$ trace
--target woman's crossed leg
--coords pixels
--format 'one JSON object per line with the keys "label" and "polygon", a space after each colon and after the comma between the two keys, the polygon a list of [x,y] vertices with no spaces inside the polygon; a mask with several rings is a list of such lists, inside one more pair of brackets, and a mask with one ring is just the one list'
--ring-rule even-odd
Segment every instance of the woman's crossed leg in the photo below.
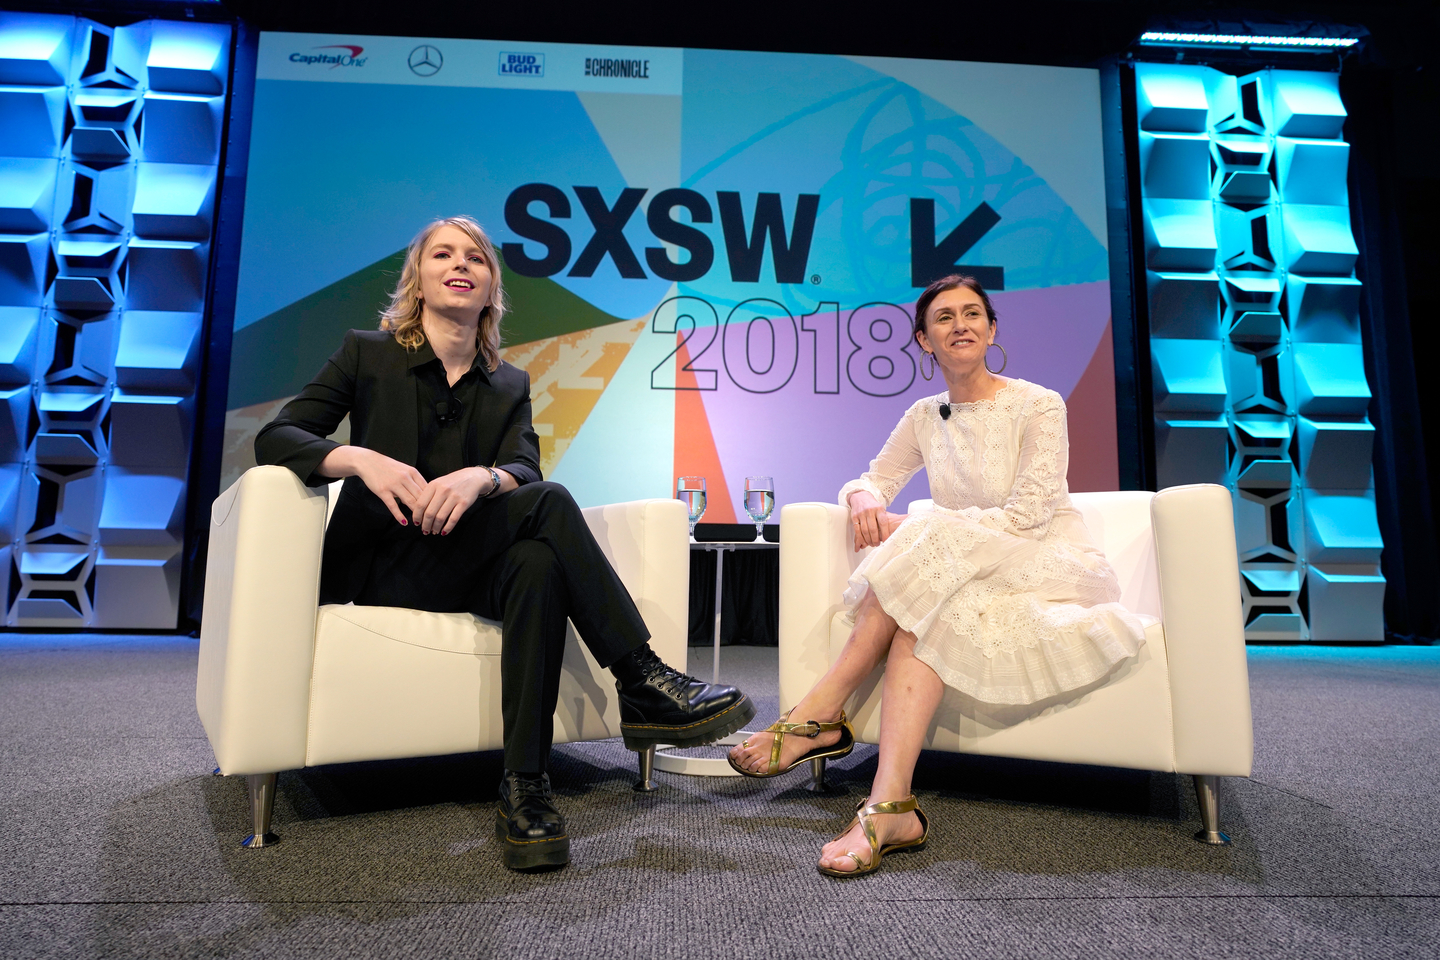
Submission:
{"label": "woman's crossed leg", "polygon": [[[914,655],[915,636],[905,631],[897,631],[889,648],[883,690],[879,752],[876,775],[866,804],[903,800],[911,795],[913,773],[932,718],[943,696],[944,685],[933,669]],[[818,866],[841,872],[854,872],[871,863],[871,847],[858,821],[848,832],[823,847]],[[921,821],[914,811],[902,813],[876,815],[873,822],[877,840],[881,846],[917,839],[923,832]]]}
{"label": "woman's crossed leg", "polygon": [[[808,721],[829,722],[838,720],[846,702],[888,653],[898,628],[896,621],[884,611],[873,591],[868,590],[855,612],[855,626],[839,656],[817,683],[790,711],[789,722],[804,723]],[[745,742],[732,748],[729,754],[733,762],[742,769],[763,775],[768,772],[775,733],[762,732],[750,735]],[[806,736],[783,736],[777,769],[785,769],[809,751],[836,744],[842,735],[839,730],[823,731],[813,738]]]}

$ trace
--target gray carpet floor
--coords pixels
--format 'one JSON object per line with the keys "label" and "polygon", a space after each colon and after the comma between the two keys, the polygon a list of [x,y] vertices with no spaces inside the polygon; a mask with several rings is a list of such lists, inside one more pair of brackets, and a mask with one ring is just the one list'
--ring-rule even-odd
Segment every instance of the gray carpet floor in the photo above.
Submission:
{"label": "gray carpet floor", "polygon": [[[633,757],[616,741],[557,748],[553,776],[574,837],[572,866],[548,875],[516,875],[501,868],[490,832],[491,796],[501,771],[498,753],[330,767],[281,775],[276,813],[279,847],[247,852],[237,844],[249,832],[243,781],[209,776],[213,760],[192,705],[197,648],[192,639],[0,635],[0,955],[5,958],[560,957],[591,958],[1030,957],[1440,957],[1440,842],[1431,820],[1440,812],[1440,648],[1251,648],[1250,657],[1257,748],[1254,778],[1222,783],[1222,825],[1236,840],[1228,849],[1194,843],[1199,818],[1188,777],[926,753],[917,770],[917,791],[935,827],[926,850],[892,858],[874,877],[834,882],[812,869],[818,847],[843,825],[874,770],[874,748],[862,747],[832,770],[833,792],[811,795],[799,773],[767,783],[661,775],[663,790],[647,797],[632,793]],[[726,648],[722,673],[753,692],[767,721],[777,711],[774,649]],[[708,678],[708,651],[695,650],[691,662]]]}

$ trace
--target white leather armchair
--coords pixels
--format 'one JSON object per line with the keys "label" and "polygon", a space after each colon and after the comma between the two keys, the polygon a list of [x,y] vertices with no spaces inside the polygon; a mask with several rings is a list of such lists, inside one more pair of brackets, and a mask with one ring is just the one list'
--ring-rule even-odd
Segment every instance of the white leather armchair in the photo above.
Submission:
{"label": "white leather armchair", "polygon": [[[317,604],[322,542],[339,484],[309,489],[287,468],[263,465],[248,471],[213,504],[197,686],[197,708],[222,774],[247,776],[254,830],[244,846],[258,848],[279,839],[269,831],[278,771],[326,764],[479,751],[502,747],[499,624],[462,613],[435,613],[399,608]],[[585,509],[586,522],[631,595],[652,635],[651,648],[670,665],[685,669],[688,614],[688,519],[683,503],[654,499]],[[556,743],[620,737],[618,699],[614,682],[578,640],[572,624],[565,650],[554,737]],[[651,789],[652,750],[641,753],[639,789]]]}
{"label": "white leather armchair", "polygon": [[[1211,843],[1229,842],[1218,826],[1217,777],[1251,775],[1253,736],[1231,497],[1224,487],[1204,483],[1151,492],[1080,493],[1071,496],[1120,579],[1125,607],[1152,620],[1139,656],[1075,699],[1020,708],[988,707],[948,690],[932,724],[926,745],[928,749],[1193,774],[1204,827],[1196,838]],[[862,556],[853,550],[847,510],[835,504],[801,503],[783,507],[780,567],[779,658],[781,707],[797,702],[829,666],[845,643],[851,627],[840,601],[846,582]],[[859,740],[875,744],[879,738],[882,666],[861,686],[847,708]],[[823,760],[812,764],[813,787],[823,785]]]}

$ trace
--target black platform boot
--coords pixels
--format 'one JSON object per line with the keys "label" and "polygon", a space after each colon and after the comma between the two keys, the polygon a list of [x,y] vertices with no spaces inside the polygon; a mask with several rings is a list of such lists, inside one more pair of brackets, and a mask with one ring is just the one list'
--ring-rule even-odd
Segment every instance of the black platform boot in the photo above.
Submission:
{"label": "black platform boot", "polygon": [[666,665],[646,644],[627,654],[609,668],[617,678],[620,703],[621,730],[626,748],[640,751],[657,744],[691,747],[710,743],[742,728],[755,714],[754,704],[736,687],[703,683]]}
{"label": "black platform boot", "polygon": [[569,861],[569,840],[564,819],[551,802],[551,790],[548,774],[542,773],[537,777],[529,777],[507,770],[500,786],[495,818],[496,839],[502,844],[502,861],[507,868],[519,871],[550,869],[565,866]]}

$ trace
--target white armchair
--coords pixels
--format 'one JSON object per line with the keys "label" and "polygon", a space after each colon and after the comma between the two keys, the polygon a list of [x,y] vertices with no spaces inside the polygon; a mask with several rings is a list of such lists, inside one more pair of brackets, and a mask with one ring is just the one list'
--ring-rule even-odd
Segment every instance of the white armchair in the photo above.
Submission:
{"label": "white armchair", "polygon": [[[948,690],[925,743],[928,749],[1193,774],[1204,827],[1196,838],[1211,843],[1229,842],[1218,826],[1217,777],[1251,775],[1253,736],[1231,497],[1226,488],[1205,483],[1149,492],[1082,493],[1071,495],[1091,534],[1116,570],[1127,609],[1153,619],[1139,656],[1076,699],[1021,708],[989,708]],[[851,630],[840,600],[847,580],[863,555],[853,551],[847,511],[836,504],[800,503],[782,509],[779,657],[781,707],[797,702],[837,657]],[[859,740],[875,744],[879,738],[882,666],[861,686],[847,708]],[[823,760],[812,764],[812,787],[823,786]]]}
{"label": "white armchair", "polygon": [[[502,747],[499,624],[466,614],[350,605],[317,605],[323,535],[340,483],[309,489],[285,467],[263,466],[249,470],[213,503],[197,685],[197,708],[222,774],[247,776],[254,830],[244,846],[260,847],[278,840],[270,830],[277,772],[306,766],[487,750]],[[688,519],[683,503],[670,499],[638,501],[586,509],[583,515],[652,632],[651,646],[664,661],[683,670],[686,666],[688,610]],[[620,737],[618,698],[613,679],[598,666],[570,626],[553,737],[559,743]],[[653,748],[640,754],[641,775],[636,789],[652,789]]]}

